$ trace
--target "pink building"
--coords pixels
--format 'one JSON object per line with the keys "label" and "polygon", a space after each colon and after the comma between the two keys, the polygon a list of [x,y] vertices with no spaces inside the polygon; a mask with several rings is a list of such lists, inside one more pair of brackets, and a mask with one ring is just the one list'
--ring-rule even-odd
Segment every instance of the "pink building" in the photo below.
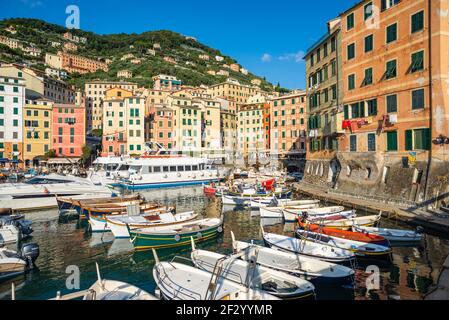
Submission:
{"label": "pink building", "polygon": [[53,108],[52,135],[53,140],[52,149],[55,150],[57,157],[82,157],[82,149],[86,142],[85,131],[86,133],[85,122],[85,107],[84,103],[80,105],[70,104],[55,104]]}
{"label": "pink building", "polygon": [[175,77],[161,74],[157,76],[153,77],[153,81],[154,85],[153,84],[153,89],[157,90],[172,91],[177,91],[181,90],[182,82]]}
{"label": "pink building", "polygon": [[173,110],[167,106],[162,104],[157,104],[150,107],[149,114],[147,118],[149,126],[149,141],[156,142],[164,146],[165,149],[170,150],[173,148],[173,135],[174,129]]}

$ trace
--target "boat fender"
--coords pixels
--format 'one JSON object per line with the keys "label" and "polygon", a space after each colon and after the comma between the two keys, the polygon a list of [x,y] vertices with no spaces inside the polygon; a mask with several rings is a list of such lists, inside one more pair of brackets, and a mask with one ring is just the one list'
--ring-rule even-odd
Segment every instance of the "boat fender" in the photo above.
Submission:
{"label": "boat fender", "polygon": [[178,233],[177,236],[176,234],[174,238],[176,242],[179,242],[181,239],[180,235]]}
{"label": "boat fender", "polygon": [[221,226],[217,228],[217,232],[220,233],[224,232],[223,231],[223,229]]}
{"label": "boat fender", "polygon": [[181,177],[181,173],[179,173],[177,175],[179,179]]}
{"label": "boat fender", "polygon": [[168,175],[166,174],[165,173],[164,178],[168,178]]}
{"label": "boat fender", "polygon": [[201,239],[202,237],[202,233],[200,232],[198,232],[196,236],[197,236],[197,239]]}

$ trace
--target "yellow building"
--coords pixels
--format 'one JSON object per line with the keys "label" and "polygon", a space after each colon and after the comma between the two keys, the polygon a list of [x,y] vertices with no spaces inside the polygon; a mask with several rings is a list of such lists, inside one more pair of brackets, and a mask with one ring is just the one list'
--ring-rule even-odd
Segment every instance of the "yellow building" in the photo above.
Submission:
{"label": "yellow building", "polygon": [[51,100],[43,99],[38,99],[33,101],[27,100],[23,111],[24,127],[23,157],[26,165],[37,164],[39,160],[39,157],[42,157],[51,150],[52,146],[51,132],[52,128],[52,113],[53,103]]}
{"label": "yellow building", "polygon": [[232,79],[228,79],[227,81],[219,84],[210,86],[207,92],[214,97],[221,97],[233,99],[239,104],[243,104],[247,103],[249,98],[259,93],[264,93],[259,88],[254,86],[242,85],[239,81]]}

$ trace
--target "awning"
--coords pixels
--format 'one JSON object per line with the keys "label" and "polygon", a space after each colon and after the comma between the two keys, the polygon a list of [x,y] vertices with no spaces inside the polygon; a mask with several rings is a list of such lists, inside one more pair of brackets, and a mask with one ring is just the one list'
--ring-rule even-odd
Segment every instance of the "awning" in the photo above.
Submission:
{"label": "awning", "polygon": [[47,163],[49,165],[69,165],[76,164],[80,162],[81,158],[51,158],[53,159],[49,159]]}

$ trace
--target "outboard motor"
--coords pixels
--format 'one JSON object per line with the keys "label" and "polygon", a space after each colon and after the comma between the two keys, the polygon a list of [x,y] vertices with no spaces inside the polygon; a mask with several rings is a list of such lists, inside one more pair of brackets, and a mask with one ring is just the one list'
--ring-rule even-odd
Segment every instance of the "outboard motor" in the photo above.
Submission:
{"label": "outboard motor", "polygon": [[28,263],[28,267],[31,268],[33,267],[35,262],[39,256],[40,252],[38,244],[32,243],[28,244],[24,244],[21,249],[21,257]]}
{"label": "outboard motor", "polygon": [[22,237],[25,237],[23,238],[30,236],[34,231],[31,225],[32,223],[31,221],[25,220],[20,220],[15,222],[16,227],[21,231]]}

